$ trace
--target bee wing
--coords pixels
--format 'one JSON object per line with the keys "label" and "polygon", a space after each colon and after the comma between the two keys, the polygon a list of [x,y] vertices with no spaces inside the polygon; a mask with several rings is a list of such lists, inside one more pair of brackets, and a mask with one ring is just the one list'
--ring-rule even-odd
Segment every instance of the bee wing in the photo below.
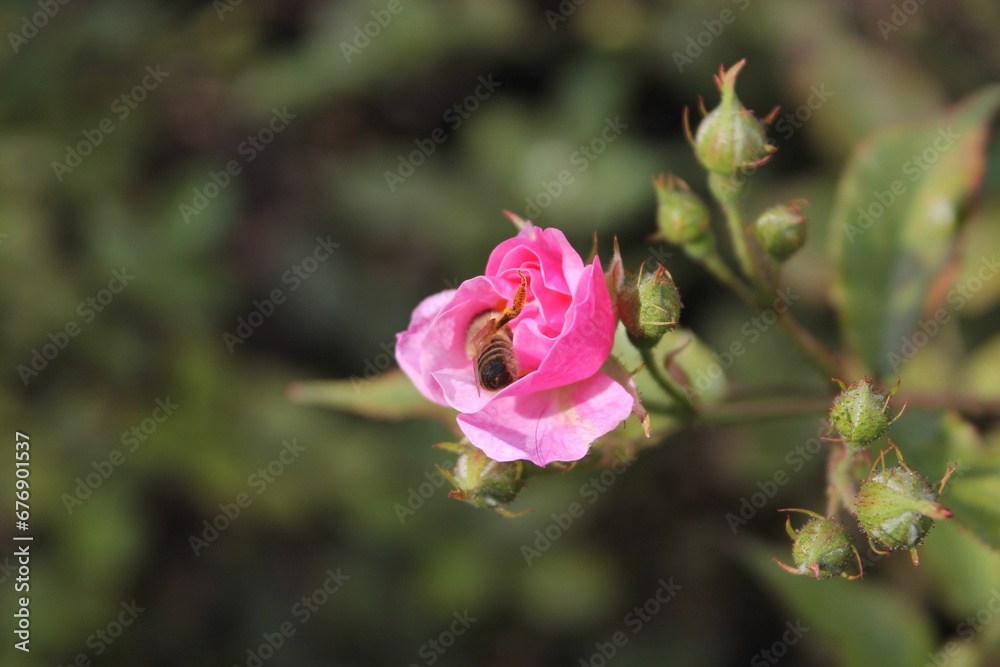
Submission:
{"label": "bee wing", "polygon": [[496,321],[496,314],[491,311],[487,311],[476,317],[471,321],[467,331],[467,354],[470,359],[475,359],[481,350],[484,339],[488,337],[495,329]]}

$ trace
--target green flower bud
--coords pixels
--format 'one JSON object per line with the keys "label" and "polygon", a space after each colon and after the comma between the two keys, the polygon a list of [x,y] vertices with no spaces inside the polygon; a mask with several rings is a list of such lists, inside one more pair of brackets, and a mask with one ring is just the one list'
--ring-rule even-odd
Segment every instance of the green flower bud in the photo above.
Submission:
{"label": "green flower bud", "polygon": [[470,445],[450,443],[440,443],[438,447],[460,453],[452,472],[439,468],[439,470],[454,487],[449,496],[480,508],[491,509],[507,517],[520,516],[507,510],[505,506],[514,501],[524,484],[524,466],[521,461],[505,462],[493,461],[480,450]]}
{"label": "green flower bud", "polygon": [[835,429],[839,434],[843,443],[854,450],[864,449],[884,435],[890,426],[902,413],[902,409],[893,417],[889,417],[889,398],[898,391],[899,383],[888,392],[875,389],[870,379],[864,378],[847,388],[838,380],[842,390],[835,398],[830,413],[831,429]]}
{"label": "green flower bud", "polygon": [[774,259],[778,262],[784,261],[802,247],[805,243],[807,232],[806,218],[802,214],[800,206],[806,202],[799,200],[788,204],[775,206],[763,212],[756,220],[753,226],[754,233],[761,247]]}
{"label": "green flower bud", "polygon": [[682,306],[679,292],[670,274],[663,266],[658,264],[657,269],[652,273],[644,272],[644,265],[640,266],[638,277],[626,276],[623,285],[616,293],[616,304],[620,318],[625,327],[631,342],[639,348],[649,348],[654,346],[664,334],[676,328]]}
{"label": "green flower bud", "polygon": [[[790,573],[798,575],[809,575],[817,579],[825,579],[838,576],[850,579],[861,577],[863,572],[859,554],[850,539],[844,526],[834,519],[807,510],[787,509],[787,512],[797,511],[813,516],[798,532],[793,530],[790,515],[786,520],[786,531],[793,541],[792,553],[795,567],[789,566],[774,559],[777,564]],[[858,566],[858,573],[850,576],[846,570],[852,563],[852,555]]]}
{"label": "green flower bud", "polygon": [[671,175],[660,175],[653,180],[658,202],[657,217],[658,228],[663,238],[674,245],[683,245],[700,240],[709,231],[710,217],[709,210],[700,197],[693,193],[684,181]]}
{"label": "green flower bud", "polygon": [[[873,548],[880,553],[903,549],[909,549],[914,565],[920,565],[916,549],[930,530],[935,519],[943,519],[952,516],[951,511],[936,502],[954,468],[950,467],[936,489],[921,475],[907,467],[897,449],[900,465],[886,469],[884,465],[885,450],[873,466],[870,475],[862,484],[858,494],[857,517]],[[882,465],[881,470],[875,470],[880,461]]]}
{"label": "green flower bud", "polygon": [[763,164],[777,148],[768,143],[764,126],[771,121],[776,110],[762,122],[754,117],[753,112],[744,107],[734,91],[736,79],[746,62],[742,60],[727,71],[722,67],[715,81],[721,92],[721,102],[717,108],[706,114],[702,103],[703,118],[692,140],[686,110],[684,115],[685,130],[699,160],[708,171],[729,176],[746,167]]}

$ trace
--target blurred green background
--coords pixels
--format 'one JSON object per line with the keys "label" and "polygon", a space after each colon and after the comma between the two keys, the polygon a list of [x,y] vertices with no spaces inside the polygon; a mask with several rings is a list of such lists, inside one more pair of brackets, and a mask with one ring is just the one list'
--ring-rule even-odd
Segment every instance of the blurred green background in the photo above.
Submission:
{"label": "blurred green background", "polygon": [[[32,665],[589,665],[651,665],[773,664],[760,651],[787,665],[922,664],[1000,589],[1000,558],[952,525],[932,532],[919,571],[902,554],[875,564],[863,582],[818,584],[785,576],[766,559],[789,556],[779,507],[822,505],[824,455],[793,471],[785,456],[817,434],[820,413],[763,425],[694,428],[650,450],[592,502],[582,489],[597,473],[580,470],[532,480],[514,507],[532,512],[514,521],[449,500],[433,469],[451,458],[429,446],[449,436],[443,427],[424,421],[378,422],[289,403],[285,388],[296,379],[372,377],[389,366],[394,338],[420,299],[481,272],[492,246],[513,233],[503,208],[562,229],[584,254],[596,229],[605,260],[617,234],[629,267],[648,257],[655,217],[651,175],[672,170],[704,193],[703,178],[680,131],[683,106],[717,102],[712,73],[747,57],[737,91],[761,115],[776,105],[807,120],[771,131],[779,153],[754,179],[749,209],[801,196],[810,199],[810,245],[789,264],[786,278],[803,296],[796,313],[829,340],[835,337],[825,223],[838,177],[853,145],[876,127],[922,117],[996,80],[1000,74],[1000,6],[988,0],[934,2],[746,0],[697,2],[470,0],[152,2],[4,2],[0,10],[7,45],[0,49],[0,272],[4,368],[0,409],[8,443],[18,430],[31,436],[31,654],[13,650],[12,513],[3,514],[3,664]],[[952,329],[922,355],[918,383],[960,382],[947,350],[983,348],[977,386],[996,393],[997,342],[999,284],[986,286]],[[684,324],[720,350],[745,337],[740,328],[753,315],[676,250],[666,259],[685,300]],[[778,385],[822,397],[827,387],[778,330],[768,329],[727,372],[742,392]],[[992,149],[983,200],[967,232],[980,249],[1000,248],[997,223],[1000,152]],[[936,414],[915,412],[901,420],[896,438],[929,450],[961,428]],[[999,613],[948,664],[998,664]],[[735,535],[726,519],[780,470],[791,478]],[[529,566],[521,551],[547,529],[561,536]],[[580,154],[615,119],[622,128],[592,160]],[[551,525],[575,501],[586,509],[565,531]],[[682,587],[666,605],[647,603],[670,578]],[[13,443],[0,486],[7,504],[13,487]],[[823,86],[832,95],[815,109],[801,108]],[[658,609],[636,630],[634,606]],[[811,628],[784,645],[788,622]],[[944,461],[928,457],[927,476],[940,477]]]}

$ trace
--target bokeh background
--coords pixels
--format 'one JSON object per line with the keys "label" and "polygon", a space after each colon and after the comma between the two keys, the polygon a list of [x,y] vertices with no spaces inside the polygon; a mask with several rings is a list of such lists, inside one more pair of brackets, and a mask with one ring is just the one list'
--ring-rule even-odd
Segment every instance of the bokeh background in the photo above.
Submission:
{"label": "bokeh background", "polygon": [[[824,455],[812,456],[735,535],[726,517],[788,465],[785,455],[817,434],[820,413],[770,423],[692,428],[653,447],[591,503],[581,490],[596,474],[586,469],[532,480],[513,508],[533,511],[514,521],[455,502],[430,481],[448,454],[430,447],[450,433],[431,421],[381,422],[289,402],[285,391],[293,380],[373,377],[388,368],[394,339],[421,298],[481,272],[491,248],[514,231],[500,212],[506,208],[563,230],[583,254],[597,231],[603,258],[617,234],[630,267],[649,255],[655,208],[650,176],[672,170],[703,192],[704,180],[681,133],[682,108],[718,99],[711,77],[721,65],[749,59],[737,89],[748,108],[796,112],[822,87],[833,94],[772,137],[780,151],[754,179],[749,209],[802,196],[810,200],[811,238],[785,277],[804,295],[796,312],[827,340],[837,336],[829,304],[828,213],[839,173],[855,144],[874,128],[923,117],[996,80],[1000,72],[1000,6],[988,0],[933,2],[766,0],[646,2],[627,0],[374,2],[289,0],[17,2],[0,5],[0,297],[3,368],[0,401],[5,443],[19,430],[31,435],[32,652],[13,651],[13,559],[3,562],[3,664],[20,665],[589,665],[616,665],[920,664],[1000,587],[1000,560],[954,525],[935,528],[918,571],[902,555],[877,563],[863,583],[822,585],[781,575],[766,557],[789,557],[779,507],[822,505]],[[828,386],[789,345],[782,331],[768,329],[727,372],[736,388],[751,393],[766,385],[822,397]],[[684,324],[721,350],[753,315],[675,250],[667,262],[685,296]],[[1000,286],[988,285],[937,345],[987,346],[1000,318]],[[980,248],[995,247],[1000,154],[992,149],[982,202],[968,231]],[[998,664],[999,616],[947,664]],[[575,501],[586,509],[530,566],[521,553]],[[940,416],[916,411],[898,426],[915,448],[942,436]],[[635,614],[670,579],[683,588],[635,631]],[[594,159],[577,157],[611,122],[622,128]],[[942,362],[928,382],[957,382],[962,375]],[[13,444],[2,465],[5,499],[13,486]],[[285,623],[295,631],[273,652],[265,647]],[[321,593],[330,572],[348,576],[334,594]],[[460,636],[447,635],[463,613],[476,619]],[[0,518],[7,557],[13,514]],[[245,505],[234,520],[219,516],[241,498]],[[160,422],[157,399],[178,406]],[[119,292],[114,270],[135,276]],[[213,537],[205,522],[230,525]],[[319,238],[338,247],[316,255]],[[279,289],[282,303],[259,305]],[[408,157],[432,141],[433,153]]]}

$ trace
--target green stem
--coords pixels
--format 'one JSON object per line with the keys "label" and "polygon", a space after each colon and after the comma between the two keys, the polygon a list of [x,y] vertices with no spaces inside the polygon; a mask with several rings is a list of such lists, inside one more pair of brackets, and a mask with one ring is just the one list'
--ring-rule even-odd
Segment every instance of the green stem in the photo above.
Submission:
{"label": "green stem", "polygon": [[756,264],[738,206],[735,202],[719,202],[725,215],[727,226],[735,254],[742,271],[746,277],[756,284],[760,289],[764,286]]}
{"label": "green stem", "polygon": [[656,362],[650,348],[640,348],[639,352],[646,368],[657,383],[666,393],[674,399],[681,412],[680,416],[690,419],[697,413],[697,409],[684,387],[671,378],[668,373],[664,373]]}
{"label": "green stem", "polygon": [[827,470],[827,516],[835,517],[841,507],[853,515],[857,515],[857,497],[858,487],[861,479],[856,475],[859,465],[867,461],[867,453],[863,451],[855,451],[840,442],[831,452]]}
{"label": "green stem", "polygon": [[766,260],[762,252],[744,222],[738,200],[727,202],[719,202],[725,216],[735,252],[746,275],[756,287],[761,297],[766,300],[769,294],[777,288],[778,269],[771,260]]}

